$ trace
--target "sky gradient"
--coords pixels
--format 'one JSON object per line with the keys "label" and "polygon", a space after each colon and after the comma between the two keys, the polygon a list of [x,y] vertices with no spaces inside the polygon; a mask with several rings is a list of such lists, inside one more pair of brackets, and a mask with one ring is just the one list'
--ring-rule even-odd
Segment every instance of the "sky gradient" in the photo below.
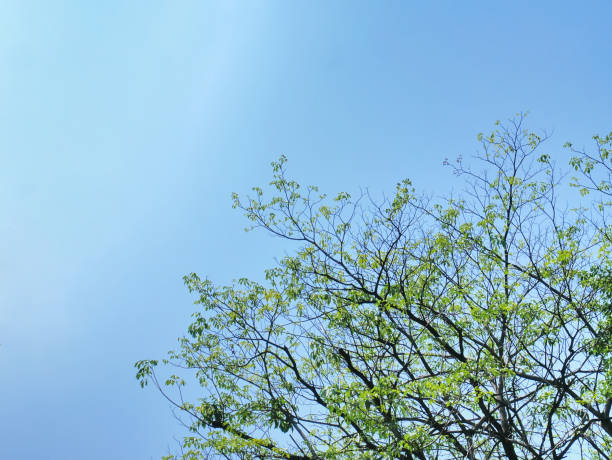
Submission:
{"label": "sky gradient", "polygon": [[568,156],[560,147],[566,140],[588,147],[592,134],[612,131],[612,2],[419,2],[159,1],[105,2],[3,0],[0,4],[0,210],[0,420],[0,459],[150,459],[167,453],[184,433],[157,392],[137,386],[133,364],[138,359],[162,357],[184,332],[194,306],[181,278],[192,270],[221,284],[246,275],[256,279],[291,247],[262,233],[244,233],[247,221],[231,207],[231,192],[247,193],[251,186],[269,183],[270,162],[285,153],[290,176],[331,193],[367,188],[375,194],[392,193],[396,182],[408,176],[418,189],[445,195],[457,183],[441,161],[462,154],[466,159],[477,150],[476,134],[519,111],[529,111],[528,126],[553,133],[547,150],[562,165]]}

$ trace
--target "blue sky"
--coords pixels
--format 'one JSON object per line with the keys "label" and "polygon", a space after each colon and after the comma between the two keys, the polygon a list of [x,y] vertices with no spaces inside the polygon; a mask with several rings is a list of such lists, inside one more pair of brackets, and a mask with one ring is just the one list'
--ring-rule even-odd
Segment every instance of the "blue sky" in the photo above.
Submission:
{"label": "blue sky", "polygon": [[183,432],[158,394],[138,388],[132,364],[138,359],[162,356],[184,331],[194,307],[180,277],[192,270],[223,284],[243,275],[258,278],[288,246],[266,235],[242,231],[247,223],[231,206],[230,195],[270,181],[269,162],[286,153],[290,175],[330,192],[368,187],[374,193],[392,192],[395,183],[407,176],[421,189],[440,194],[450,191],[454,179],[442,165],[443,158],[475,153],[477,132],[489,129],[494,121],[528,109],[530,127],[554,132],[548,150],[561,164],[567,157],[560,147],[567,139],[588,146],[591,134],[612,130],[612,27],[612,4],[606,1],[578,2],[359,2],[107,1],[101,2],[4,0],[0,5],[0,205],[3,212],[0,229],[0,459],[159,459]]}

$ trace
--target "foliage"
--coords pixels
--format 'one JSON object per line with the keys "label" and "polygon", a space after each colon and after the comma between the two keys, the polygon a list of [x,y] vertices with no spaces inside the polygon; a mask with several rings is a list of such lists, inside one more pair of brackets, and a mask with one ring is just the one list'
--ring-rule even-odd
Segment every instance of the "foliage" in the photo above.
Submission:
{"label": "foliage", "polygon": [[[483,171],[471,169],[459,160],[454,172],[466,178],[463,197],[436,202],[417,195],[409,180],[398,184],[394,198],[380,202],[365,194],[355,198],[344,192],[331,199],[312,186],[304,188],[286,177],[286,158],[273,163],[272,199],[258,187],[250,198],[234,197],[234,206],[243,210],[254,226],[296,243],[299,249],[266,272],[266,284],[243,279],[226,288],[192,274],[184,279],[200,305],[187,334],[163,363],[181,371],[164,381],[155,372],[157,361],[137,362],[140,384],[154,383],[186,417],[192,434],[184,439],[181,458],[342,459],[559,459],[577,451],[594,458],[610,458],[612,387],[611,342],[612,332],[609,207],[611,136],[595,138],[598,155],[575,151],[571,164],[579,176],[571,181],[594,206],[565,210],[558,206],[558,194],[567,193],[549,155],[541,152],[545,137],[525,130],[521,116],[479,137],[482,152],[476,159]],[[187,381],[201,386],[201,398],[189,403],[182,396]]]}

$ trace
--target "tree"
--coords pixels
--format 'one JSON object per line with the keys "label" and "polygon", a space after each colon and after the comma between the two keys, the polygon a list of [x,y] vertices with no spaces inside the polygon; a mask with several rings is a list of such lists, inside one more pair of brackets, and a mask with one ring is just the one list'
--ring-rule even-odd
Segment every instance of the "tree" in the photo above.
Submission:
{"label": "tree", "polygon": [[[468,168],[460,158],[453,171],[466,179],[463,196],[435,201],[416,194],[408,179],[398,184],[392,200],[376,200],[366,193],[354,198],[344,192],[331,199],[312,186],[304,188],[287,178],[285,157],[273,164],[272,199],[257,187],[252,197],[234,197],[234,206],[243,210],[254,226],[296,243],[299,249],[266,272],[266,284],[240,279],[232,286],[220,287],[193,274],[184,278],[189,290],[197,294],[198,310],[181,345],[162,362],[180,371],[166,380],[156,374],[157,361],[147,360],[136,363],[141,386],[151,382],[185,415],[191,434],[183,440],[182,458],[339,459],[560,459],[576,454],[609,460],[612,446],[611,283],[609,202],[612,136],[595,137],[597,156],[576,151],[571,164],[579,176],[571,181],[591,207],[561,208],[558,195],[570,193],[549,156],[540,152],[546,137],[525,130],[523,115],[479,137],[482,152],[475,158],[479,169]],[[192,381],[201,387],[201,398],[191,402],[183,399],[183,386]]]}

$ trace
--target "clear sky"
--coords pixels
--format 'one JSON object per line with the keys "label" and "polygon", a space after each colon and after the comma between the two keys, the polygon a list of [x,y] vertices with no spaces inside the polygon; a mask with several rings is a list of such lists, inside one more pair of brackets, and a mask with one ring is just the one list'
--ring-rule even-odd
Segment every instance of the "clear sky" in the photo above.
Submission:
{"label": "clear sky", "polygon": [[162,456],[184,432],[154,389],[141,390],[134,377],[133,363],[138,359],[159,357],[176,344],[194,308],[180,278],[192,270],[223,284],[243,275],[258,278],[286,248],[282,243],[261,233],[244,233],[245,219],[231,208],[231,191],[247,192],[251,186],[270,182],[269,162],[286,153],[290,175],[330,192],[368,187],[373,193],[392,193],[395,183],[408,176],[418,188],[441,194],[450,191],[452,176],[442,165],[443,159],[476,152],[476,134],[519,111],[530,111],[529,126],[552,131],[549,152],[561,162],[567,161],[560,147],[567,139],[588,146],[591,134],[612,131],[612,5],[609,1],[565,2],[267,1],[53,1],[2,0],[0,10],[0,459],[147,459]]}

